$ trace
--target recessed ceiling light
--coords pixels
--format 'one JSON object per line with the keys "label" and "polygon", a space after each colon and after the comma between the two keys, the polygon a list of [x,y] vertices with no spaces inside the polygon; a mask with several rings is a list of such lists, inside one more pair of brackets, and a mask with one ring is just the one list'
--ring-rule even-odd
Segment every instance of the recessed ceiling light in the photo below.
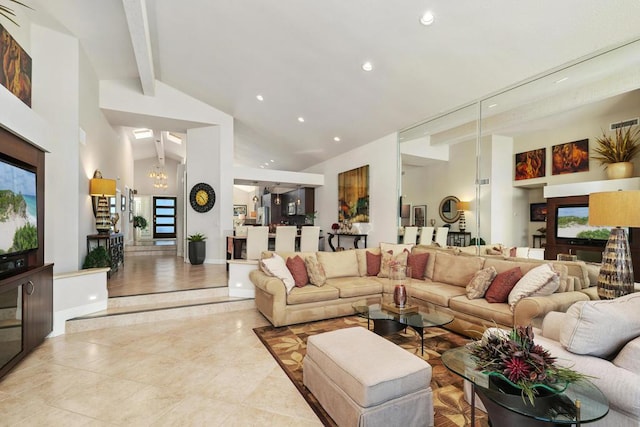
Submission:
{"label": "recessed ceiling light", "polygon": [[298,117],[298,118],[297,120],[302,123],[303,122],[305,122],[305,119],[302,117]]}
{"label": "recessed ceiling light", "polygon": [[274,160],[272,159],[269,161],[272,163],[274,163]]}
{"label": "recessed ceiling light", "polygon": [[136,129],[132,131],[132,132],[135,138],[138,139],[150,138],[153,137],[153,131],[149,129]]}
{"label": "recessed ceiling light", "polygon": [[264,101],[264,97],[261,95],[259,94],[256,96],[257,100],[262,101]]}
{"label": "recessed ceiling light", "polygon": [[258,167],[263,168],[264,168],[264,165],[261,165]]}
{"label": "recessed ceiling light", "polygon": [[340,137],[337,136],[332,139],[336,142],[340,142],[341,141]]}
{"label": "recessed ceiling light", "polygon": [[420,19],[420,23],[423,25],[427,26],[431,25],[434,21],[435,18],[434,17],[433,13],[430,11],[428,11],[424,13]]}
{"label": "recessed ceiling light", "polygon": [[561,83],[569,79],[567,78],[569,77],[564,77],[554,82],[557,84],[558,83]]}
{"label": "recessed ceiling light", "polygon": [[490,105],[489,104],[488,108],[493,108],[497,106],[499,104],[495,103]]}
{"label": "recessed ceiling light", "polygon": [[373,70],[373,66],[371,62],[368,61],[362,64],[362,69],[365,71],[371,71]]}
{"label": "recessed ceiling light", "polygon": [[265,162],[264,164],[265,166],[269,166],[269,162]]}

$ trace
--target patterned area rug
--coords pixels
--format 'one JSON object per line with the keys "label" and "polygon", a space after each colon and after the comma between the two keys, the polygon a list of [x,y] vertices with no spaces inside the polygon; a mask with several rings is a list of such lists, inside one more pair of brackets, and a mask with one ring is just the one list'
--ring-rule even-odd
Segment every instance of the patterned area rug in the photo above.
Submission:
{"label": "patterned area rug", "polygon": [[[471,425],[471,409],[464,399],[462,378],[452,373],[441,363],[440,356],[446,350],[464,345],[469,339],[444,329],[435,327],[424,329],[424,355],[420,354],[420,339],[418,334],[409,328],[404,332],[395,333],[385,337],[394,343],[427,361],[432,367],[432,378],[431,383],[434,399],[435,427],[454,427]],[[254,331],[282,368],[324,424],[331,427],[336,425],[311,393],[303,384],[303,359],[306,353],[306,341],[309,336],[346,327],[361,326],[367,328],[367,320],[356,316],[352,316],[278,328],[271,326],[255,328]],[[485,427],[489,425],[486,416],[482,411],[476,410],[476,426]]]}

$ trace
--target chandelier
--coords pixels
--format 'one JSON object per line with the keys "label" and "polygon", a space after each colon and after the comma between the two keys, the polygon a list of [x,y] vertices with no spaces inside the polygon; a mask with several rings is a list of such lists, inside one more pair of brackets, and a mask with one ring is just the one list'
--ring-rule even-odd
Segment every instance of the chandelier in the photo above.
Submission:
{"label": "chandelier", "polygon": [[167,176],[165,172],[163,167],[159,165],[155,165],[153,169],[148,173],[149,178],[154,179],[154,185],[153,183],[154,188],[163,189],[168,189]]}

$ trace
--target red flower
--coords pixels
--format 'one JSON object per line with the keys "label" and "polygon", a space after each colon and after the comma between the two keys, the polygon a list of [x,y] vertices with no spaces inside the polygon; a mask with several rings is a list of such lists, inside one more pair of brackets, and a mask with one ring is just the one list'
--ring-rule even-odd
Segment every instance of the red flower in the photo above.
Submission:
{"label": "red flower", "polygon": [[505,369],[503,373],[509,380],[515,383],[522,379],[529,379],[530,368],[521,358],[513,357],[504,361]]}
{"label": "red flower", "polygon": [[333,223],[331,227],[334,231],[335,230],[339,229],[339,225],[337,223]]}

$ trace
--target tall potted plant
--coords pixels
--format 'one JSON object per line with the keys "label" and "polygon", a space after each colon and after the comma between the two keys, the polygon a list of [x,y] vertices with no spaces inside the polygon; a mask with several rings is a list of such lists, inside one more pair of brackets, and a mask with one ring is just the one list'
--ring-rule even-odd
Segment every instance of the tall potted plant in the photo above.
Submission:
{"label": "tall potted plant", "polygon": [[640,126],[632,131],[632,126],[616,128],[614,136],[604,134],[596,139],[597,146],[593,149],[597,155],[592,157],[606,167],[608,179],[628,178],[633,176],[633,165],[632,161],[640,152]]}
{"label": "tall potted plant", "polygon": [[188,254],[191,265],[198,265],[203,263],[206,258],[206,236],[200,233],[196,233],[188,236]]}
{"label": "tall potted plant", "polygon": [[134,216],[133,220],[134,232],[134,240],[137,241],[140,239],[141,230],[147,229],[146,228],[148,224],[147,221],[144,217],[137,215],[139,216]]}

